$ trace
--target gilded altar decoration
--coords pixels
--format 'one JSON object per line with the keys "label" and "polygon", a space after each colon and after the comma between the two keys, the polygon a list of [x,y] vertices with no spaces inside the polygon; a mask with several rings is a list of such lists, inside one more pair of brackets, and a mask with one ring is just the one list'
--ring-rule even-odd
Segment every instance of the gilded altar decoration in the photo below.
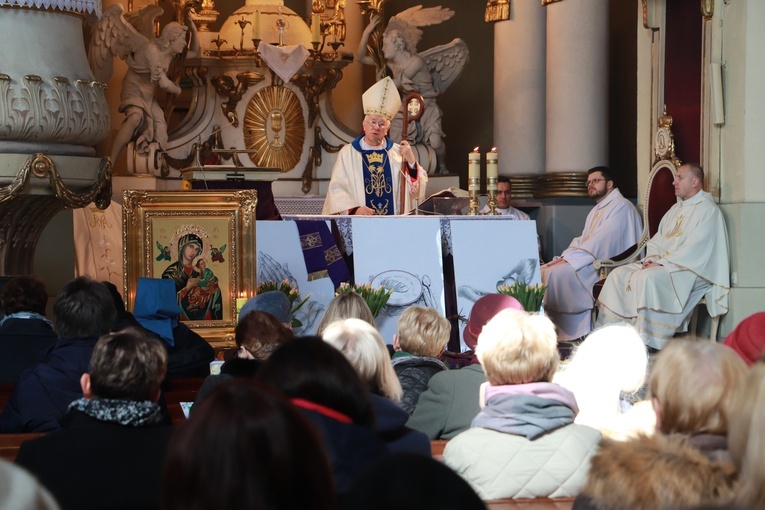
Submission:
{"label": "gilded altar decoration", "polygon": [[485,22],[492,22],[505,20],[509,19],[510,13],[510,0],[489,0],[486,6],[484,18]]}
{"label": "gilded altar decoration", "polygon": [[253,190],[211,192],[153,192],[129,190],[124,192],[123,217],[123,236],[125,247],[123,258],[124,274],[123,286],[129,309],[133,309],[137,282],[139,277],[168,278],[175,283],[183,321],[214,345],[225,346],[233,344],[233,329],[236,323],[236,297],[245,299],[255,295],[256,258],[255,253],[255,210],[258,194]]}
{"label": "gilded altar decoration", "polygon": [[542,5],[545,6],[549,4],[556,3],[561,1],[563,0],[542,0]]}
{"label": "gilded altar decoration", "polygon": [[250,100],[245,111],[243,130],[246,149],[258,151],[256,154],[250,154],[250,158],[257,167],[279,168],[283,172],[287,172],[296,166],[301,157],[305,136],[305,120],[300,102],[296,94],[286,87],[269,86],[259,90]]}
{"label": "gilded altar decoration", "polygon": [[264,76],[257,72],[249,71],[236,74],[237,82],[236,86],[232,77],[225,75],[217,75],[212,77],[211,82],[217,93],[228,100],[220,104],[221,108],[228,121],[235,127],[239,127],[239,122],[236,110],[237,105],[249,87],[255,85],[264,79]]}
{"label": "gilded altar decoration", "polygon": [[38,153],[28,157],[21,167],[13,181],[9,184],[0,188],[0,204],[10,200],[21,194],[32,176],[42,179],[48,178],[50,189],[64,207],[71,208],[83,207],[94,201],[101,210],[108,207],[111,200],[111,163],[107,160],[102,160],[100,169],[95,182],[86,190],[74,190],[67,186],[53,159],[45,154]]}

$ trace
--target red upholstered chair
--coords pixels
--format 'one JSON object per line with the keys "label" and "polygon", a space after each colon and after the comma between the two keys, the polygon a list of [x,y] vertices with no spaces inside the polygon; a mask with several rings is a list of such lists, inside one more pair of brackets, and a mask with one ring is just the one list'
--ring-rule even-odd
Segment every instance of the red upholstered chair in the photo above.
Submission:
{"label": "red upholstered chair", "polygon": [[674,191],[673,182],[677,169],[676,162],[669,160],[659,160],[653,167],[649,176],[644,202],[643,219],[643,231],[638,244],[612,259],[598,260],[594,261],[594,267],[600,271],[601,279],[593,288],[593,296],[597,299],[608,272],[613,268],[632,262],[640,256],[645,245],[656,232],[663,217],[677,200]]}
{"label": "red upholstered chair", "polygon": [[[643,222],[644,228],[638,244],[612,259],[594,261],[594,266],[600,273],[601,279],[593,286],[593,296],[596,302],[593,312],[593,324],[594,317],[597,313],[597,299],[610,269],[635,261],[640,256],[645,245],[657,231],[662,218],[677,201],[674,191],[673,183],[675,174],[681,163],[674,153],[674,142],[671,130],[672,118],[667,113],[665,104],[663,115],[658,121],[658,127],[654,139],[655,162],[651,170],[644,198]],[[706,305],[703,297],[695,308],[691,317],[690,330],[695,333],[698,319],[698,305]],[[716,341],[720,317],[715,317],[711,319],[710,336],[710,341]]]}

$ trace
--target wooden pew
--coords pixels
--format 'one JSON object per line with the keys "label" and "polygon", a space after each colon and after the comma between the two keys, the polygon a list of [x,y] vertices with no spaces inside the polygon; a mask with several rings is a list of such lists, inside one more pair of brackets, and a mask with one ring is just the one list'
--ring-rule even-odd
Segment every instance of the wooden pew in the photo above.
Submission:
{"label": "wooden pew", "polygon": [[165,381],[163,385],[163,392],[168,410],[172,419],[173,425],[179,425],[185,423],[186,419],[184,414],[180,405],[181,402],[194,402],[199,389],[206,378],[186,378],[184,379],[173,379]]}
{"label": "wooden pew", "polygon": [[0,458],[4,459],[10,462],[14,461],[18,453],[18,451],[22,443],[28,440],[36,438],[46,434],[44,433],[19,433],[17,434],[0,434]]}
{"label": "wooden pew", "polygon": [[484,501],[488,510],[569,510],[573,507],[574,498],[543,498],[521,499],[504,498]]}

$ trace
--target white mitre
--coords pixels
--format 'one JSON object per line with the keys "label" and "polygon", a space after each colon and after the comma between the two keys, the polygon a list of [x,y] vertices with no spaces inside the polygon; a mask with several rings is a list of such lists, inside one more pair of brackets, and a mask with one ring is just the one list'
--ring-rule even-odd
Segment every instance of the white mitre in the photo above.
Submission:
{"label": "white mitre", "polygon": [[365,92],[362,96],[363,109],[365,115],[373,114],[382,116],[390,120],[394,117],[401,107],[401,100],[397,89],[393,81],[389,76],[376,83]]}

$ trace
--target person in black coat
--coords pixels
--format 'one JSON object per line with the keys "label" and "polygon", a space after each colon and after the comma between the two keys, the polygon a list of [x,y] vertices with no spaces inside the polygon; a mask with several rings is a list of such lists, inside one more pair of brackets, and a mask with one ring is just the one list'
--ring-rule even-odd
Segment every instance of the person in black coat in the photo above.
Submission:
{"label": "person in black coat", "polygon": [[6,315],[0,321],[0,384],[11,384],[16,382],[21,372],[36,363],[43,352],[52,346],[58,338],[51,321],[44,317],[48,298],[46,286],[43,282],[30,276],[17,276],[10,279],[3,288],[0,304]]}
{"label": "person in black coat", "polygon": [[58,340],[49,350],[44,353],[38,363],[21,374],[0,417],[0,433],[43,432],[60,429],[59,418],[65,414],[70,403],[83,396],[79,379],[87,370],[93,349],[99,337],[109,332],[115,317],[115,307],[107,289],[104,285],[87,277],[78,277],[63,287],[59,293],[53,309]]}
{"label": "person in black coat", "polygon": [[160,342],[134,328],[103,336],[96,344],[89,366],[89,372],[82,375],[80,382],[84,397],[73,402],[62,421],[63,430],[23,443],[15,462],[28,470],[56,497],[62,509],[159,509],[163,457],[173,428],[161,425],[162,414],[157,403],[167,364],[167,354]]}

